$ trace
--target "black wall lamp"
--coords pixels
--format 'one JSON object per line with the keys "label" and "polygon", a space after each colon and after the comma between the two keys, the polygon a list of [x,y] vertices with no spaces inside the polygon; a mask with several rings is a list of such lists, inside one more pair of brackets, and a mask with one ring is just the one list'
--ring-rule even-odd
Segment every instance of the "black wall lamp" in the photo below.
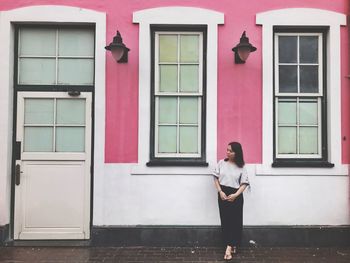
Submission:
{"label": "black wall lamp", "polygon": [[250,38],[246,37],[246,32],[244,31],[240,39],[240,41],[232,50],[235,54],[235,63],[238,64],[244,64],[247,59],[250,53],[256,51],[257,48],[255,47],[250,43],[249,44],[249,39]]}
{"label": "black wall lamp", "polygon": [[118,30],[116,36],[114,36],[113,41],[109,45],[105,47],[105,49],[111,51],[113,57],[116,61],[118,63],[127,63],[128,61],[128,53],[130,50],[130,49],[126,47],[122,40],[122,38],[119,31]]}

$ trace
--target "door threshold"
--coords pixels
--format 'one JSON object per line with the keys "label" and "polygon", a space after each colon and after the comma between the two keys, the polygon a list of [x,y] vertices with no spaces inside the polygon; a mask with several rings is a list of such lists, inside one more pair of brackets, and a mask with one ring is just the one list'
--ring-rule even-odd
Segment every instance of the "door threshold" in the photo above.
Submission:
{"label": "door threshold", "polygon": [[24,247],[89,247],[91,244],[90,240],[12,240],[14,241],[9,241],[5,242],[4,246]]}

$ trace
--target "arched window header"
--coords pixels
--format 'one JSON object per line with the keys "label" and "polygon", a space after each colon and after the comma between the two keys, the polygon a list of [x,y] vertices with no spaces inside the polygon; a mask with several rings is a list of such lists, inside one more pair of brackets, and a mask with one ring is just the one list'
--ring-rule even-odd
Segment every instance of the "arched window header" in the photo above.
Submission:
{"label": "arched window header", "polygon": [[138,11],[133,13],[133,22],[136,23],[162,24],[213,24],[211,23],[220,24],[224,24],[224,14],[219,12],[201,8],[185,7],[162,7],[160,8],[155,8]]}

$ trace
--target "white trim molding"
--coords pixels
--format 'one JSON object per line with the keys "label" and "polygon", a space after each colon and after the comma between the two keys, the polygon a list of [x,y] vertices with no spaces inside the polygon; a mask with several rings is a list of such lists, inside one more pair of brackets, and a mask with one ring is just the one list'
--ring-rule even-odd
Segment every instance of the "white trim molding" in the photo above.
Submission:
{"label": "white trim molding", "polygon": [[[320,9],[302,8],[289,8],[264,12],[256,14],[256,24],[262,25],[262,40],[263,92],[263,127],[262,136],[263,140],[262,145],[262,164],[257,166],[256,173],[262,175],[348,175],[348,166],[342,164],[341,153],[341,110],[340,49],[340,26],[346,25],[346,16],[343,14]],[[332,65],[327,68],[327,123],[328,154],[329,162],[334,164],[334,168],[272,168],[271,165],[273,161],[273,47],[273,26],[322,26],[329,27],[329,31],[327,37],[327,65]]]}
{"label": "white trim molding", "polygon": [[[138,11],[133,13],[133,22],[139,24],[139,101],[138,144],[138,163],[132,169],[131,174],[209,174],[212,167],[217,162],[217,133],[216,129],[217,125],[217,65],[218,25],[224,23],[224,14],[214,11],[200,8],[184,7],[162,7]],[[174,25],[207,25],[207,97],[211,99],[207,101],[206,138],[206,157],[209,164],[209,168],[191,167],[186,169],[179,167],[172,167],[169,169],[158,167],[147,167],[146,164],[149,160],[150,144],[150,111],[151,107],[150,88],[151,56],[150,52],[151,48],[150,24],[155,25],[163,25],[167,24]]]}
{"label": "white trim molding", "polygon": [[0,210],[6,213],[0,213],[0,225],[4,225],[9,222],[10,200],[10,191],[12,139],[13,93],[14,55],[14,23],[50,23],[58,24],[62,23],[81,24],[95,24],[95,30],[95,118],[94,122],[95,127],[94,158],[94,165],[95,171],[100,173],[103,169],[104,165],[105,121],[105,53],[104,49],[106,38],[106,14],[101,12],[75,7],[48,5],[32,6],[19,8],[7,11],[0,11],[0,58],[0,122],[3,128],[0,132],[0,145],[5,145],[0,150]]}

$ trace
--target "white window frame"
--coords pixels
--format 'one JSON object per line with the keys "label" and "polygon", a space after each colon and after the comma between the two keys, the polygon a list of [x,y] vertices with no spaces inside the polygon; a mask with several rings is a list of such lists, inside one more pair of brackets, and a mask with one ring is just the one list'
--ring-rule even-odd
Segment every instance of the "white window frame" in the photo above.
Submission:
{"label": "white window frame", "polygon": [[[262,40],[263,92],[263,107],[262,154],[262,164],[256,165],[256,173],[259,175],[348,175],[348,166],[342,164],[342,160],[341,153],[342,149],[341,142],[341,102],[340,59],[340,26],[346,25],[346,15],[339,13],[325,10],[308,8],[286,8],[288,9],[273,10],[256,14],[256,24],[262,25]],[[300,167],[292,168],[272,167],[273,159],[273,91],[273,48],[273,26],[317,26],[328,27],[329,31],[327,35],[327,65],[333,65],[327,68],[327,127],[328,155],[328,161],[334,164],[333,168]]]}
{"label": "white window frame", "polygon": [[[133,22],[139,24],[139,91],[138,154],[138,163],[133,166],[131,173],[135,174],[211,174],[211,170],[217,161],[217,81],[217,66],[218,25],[224,23],[224,14],[219,12],[201,8],[185,7],[163,7],[141,10],[133,13]],[[160,167],[147,167],[146,164],[149,160],[150,148],[150,117],[151,101],[150,94],[151,50],[151,40],[150,25],[207,25],[207,31],[207,94],[208,99],[206,107],[207,111],[206,120],[206,160],[209,164],[209,167],[172,167],[171,169]]]}
{"label": "white window frame", "polygon": [[[155,58],[154,62],[155,76],[155,90],[154,94],[155,98],[155,127],[154,152],[156,158],[200,158],[201,156],[202,113],[203,87],[203,32],[173,31],[155,31]],[[199,59],[198,63],[188,63],[189,65],[195,64],[199,65],[198,79],[199,91],[195,93],[194,92],[190,93],[171,92],[159,92],[159,63],[159,35],[183,35],[199,35]],[[159,98],[162,97],[169,97],[167,96],[176,98],[185,97],[189,97],[198,98],[198,108],[197,125],[198,129],[197,140],[198,150],[197,148],[197,153],[189,153],[185,154],[181,153],[158,153],[158,132],[159,120],[158,116],[159,110]],[[179,125],[179,106],[177,105],[177,135],[177,148],[179,151]],[[175,62],[169,64],[176,64],[178,65],[186,63]],[[178,67],[178,82],[179,80],[179,73],[180,67]],[[178,48],[179,46],[180,39],[178,36]],[[177,103],[179,104],[179,100],[178,98]],[[179,89],[179,82],[178,87]]]}
{"label": "white window frame", "polygon": [[[322,76],[323,68],[323,58],[322,54],[323,50],[322,43],[322,33],[282,33],[278,32],[280,33],[275,33],[275,89],[275,95],[278,96],[300,96],[300,94],[302,94],[304,98],[308,96],[312,97],[317,96],[322,96],[323,94],[323,74]],[[279,85],[278,65],[300,65],[299,61],[299,57],[297,62],[293,64],[291,63],[279,63],[277,58],[278,58],[279,53],[278,52],[278,44],[279,44],[278,40],[278,36],[318,36],[319,41],[318,42],[318,60],[319,62],[317,64],[313,63],[302,63],[302,65],[318,65],[319,67],[319,75],[318,73],[319,78],[318,79],[320,88],[318,93],[282,93],[279,92]],[[300,89],[299,84],[299,73],[298,76],[298,90]],[[298,43],[298,54],[299,55],[299,45]]]}
{"label": "white window frame", "polygon": [[[280,125],[278,123],[279,116],[278,115],[278,103],[279,97],[275,97],[275,120],[276,118],[275,125],[275,147],[276,157],[279,158],[290,159],[303,158],[307,158],[311,159],[320,158],[322,157],[322,130],[321,99],[317,97],[318,119],[318,124],[317,126],[318,130],[317,135],[319,139],[318,140],[318,154],[279,154],[278,151],[278,136],[279,136],[278,132],[278,128],[282,126],[286,127],[290,125]],[[297,124],[295,125],[291,125],[289,126],[296,127],[297,129],[304,126],[298,124],[299,110],[299,106],[296,107],[297,113],[296,111],[297,117]],[[308,98],[309,96],[305,98],[303,97],[295,97],[291,98],[296,100],[297,106],[300,102],[300,99],[303,100]],[[299,140],[298,131],[296,136],[297,142],[297,152],[299,152]],[[310,125],[305,125],[308,126],[312,126]],[[284,98],[282,99],[286,99],[288,98]]]}
{"label": "white window frame", "polygon": [[[322,98],[324,93],[323,88],[323,38],[322,33],[301,33],[297,32],[289,33],[281,33],[279,32],[274,34],[275,45],[274,46],[274,53],[275,85],[275,132],[275,148],[276,158],[291,159],[304,158],[309,159],[322,158],[322,119],[321,96]],[[298,124],[299,112],[299,106],[300,100],[303,100],[312,97],[312,98],[317,97],[318,119],[318,126],[317,124],[318,132],[318,154],[278,154],[278,141],[279,135],[278,131],[279,126],[278,122],[279,118],[278,113],[278,102],[281,97],[286,97],[296,98],[297,104],[296,111],[297,109],[297,122],[296,126],[297,130],[302,126]],[[300,83],[299,66],[297,73],[297,85],[298,93],[283,93],[279,92],[279,65],[294,65],[298,66],[303,65],[318,65],[318,84],[319,88],[317,93],[300,93]],[[300,63],[299,58],[299,42],[300,36],[318,36],[318,63]],[[297,53],[297,63],[279,63],[278,59],[279,57],[279,36],[298,36]],[[299,152],[299,133],[298,131],[296,136],[297,142],[297,152]]]}

